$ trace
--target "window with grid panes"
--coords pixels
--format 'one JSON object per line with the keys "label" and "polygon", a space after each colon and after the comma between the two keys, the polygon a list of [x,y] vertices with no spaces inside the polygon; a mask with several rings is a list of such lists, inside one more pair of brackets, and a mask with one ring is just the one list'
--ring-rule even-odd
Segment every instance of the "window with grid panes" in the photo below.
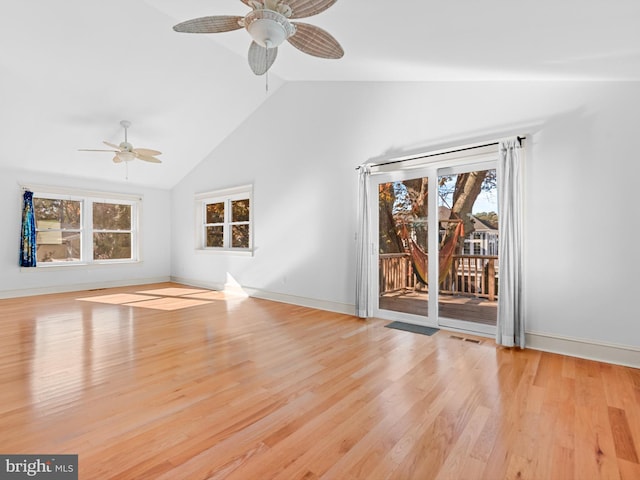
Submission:
{"label": "window with grid panes", "polygon": [[250,186],[245,186],[201,194],[196,197],[196,203],[199,213],[201,229],[198,247],[203,250],[226,251],[250,251],[252,247],[252,190]]}

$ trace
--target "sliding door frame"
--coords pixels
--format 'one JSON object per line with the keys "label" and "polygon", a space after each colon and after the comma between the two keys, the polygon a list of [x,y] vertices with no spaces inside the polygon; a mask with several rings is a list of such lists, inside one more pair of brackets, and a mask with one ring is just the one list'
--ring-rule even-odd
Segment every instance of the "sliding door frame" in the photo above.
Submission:
{"label": "sliding door frame", "polygon": [[[411,179],[428,177],[430,190],[432,180],[427,173],[433,172],[433,168],[427,167],[404,170],[400,169],[383,173],[371,177],[372,183],[370,190],[370,205],[375,206],[375,210],[370,217],[372,221],[372,233],[373,253],[370,257],[372,262],[370,268],[371,276],[370,283],[372,287],[373,313],[375,317],[432,327],[437,327],[437,322],[431,311],[431,293],[429,289],[429,309],[425,316],[383,309],[379,307],[380,290],[379,279],[380,251],[379,218],[378,197],[380,184],[402,181]],[[429,243],[432,235],[428,235]],[[430,252],[431,245],[429,244],[428,248]],[[427,200],[430,202],[431,194]]]}
{"label": "sliding door frame", "polygon": [[[428,216],[428,232],[438,232],[438,195],[432,193],[438,191],[438,178],[442,171],[456,172],[493,169],[497,167],[498,147],[492,144],[479,147],[440,153],[416,159],[412,159],[374,166],[370,177],[369,202],[371,209],[371,227],[372,253],[369,257],[371,262],[369,270],[371,291],[370,298],[373,315],[380,318],[433,327],[444,327],[450,330],[461,331],[487,336],[494,336],[496,327],[457,319],[440,318],[438,313],[439,303],[438,295],[439,285],[434,288],[428,287],[428,308],[426,316],[386,310],[379,308],[379,250],[379,233],[378,186],[383,183],[428,177],[429,194],[427,201],[429,212],[435,212],[435,216]],[[438,235],[428,234],[428,252],[438,252],[439,248]],[[428,278],[438,279],[438,262],[428,262]]]}
{"label": "sliding door frame", "polygon": [[[431,310],[431,303],[434,303],[435,314],[438,321],[438,325],[445,328],[459,330],[494,337],[496,332],[496,326],[488,325],[476,322],[439,316],[439,284],[435,289],[434,301],[429,304]],[[497,154],[495,159],[481,162],[463,163],[457,165],[437,168],[433,186],[437,188],[438,180],[441,175],[455,175],[475,171],[492,170],[497,168]],[[429,262],[429,274],[430,278],[439,278],[438,265],[439,262]],[[430,244],[428,248],[435,248],[438,254],[439,243],[437,238],[434,237],[435,247]],[[437,194],[434,199],[435,205],[430,204],[429,208],[436,208],[432,211],[438,212],[437,200]],[[429,187],[431,192],[432,185],[430,181]],[[429,225],[431,228],[431,221]]]}

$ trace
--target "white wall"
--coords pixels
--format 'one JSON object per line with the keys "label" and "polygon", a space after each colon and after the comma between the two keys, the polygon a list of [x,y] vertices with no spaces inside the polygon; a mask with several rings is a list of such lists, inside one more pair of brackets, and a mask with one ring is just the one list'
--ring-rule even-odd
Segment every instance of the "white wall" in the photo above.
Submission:
{"label": "white wall", "polygon": [[[121,285],[126,285],[169,280],[170,274],[170,191],[154,189],[127,184],[112,184],[67,176],[59,176],[22,171],[2,169],[0,173],[0,199],[4,207],[0,214],[2,228],[0,232],[0,298]],[[140,195],[143,199],[141,217],[141,244],[142,262],[134,264],[79,266],[70,266],[41,269],[23,268],[19,267],[20,228],[22,201],[21,183]]]}
{"label": "white wall", "polygon": [[[584,339],[594,343],[640,347],[640,328],[635,299],[639,284],[640,253],[630,241],[635,220],[635,192],[640,170],[634,131],[640,124],[640,83],[465,82],[451,83],[290,83],[285,85],[172,191],[172,274],[175,278],[205,285],[222,285],[229,274],[251,291],[267,296],[348,311],[354,298],[356,191],[356,166],[360,163],[433,148],[495,138],[515,133],[528,135],[525,202],[526,254],[526,318],[528,331],[560,338]],[[194,248],[193,194],[248,183],[254,183],[255,253],[253,257],[195,254]]]}

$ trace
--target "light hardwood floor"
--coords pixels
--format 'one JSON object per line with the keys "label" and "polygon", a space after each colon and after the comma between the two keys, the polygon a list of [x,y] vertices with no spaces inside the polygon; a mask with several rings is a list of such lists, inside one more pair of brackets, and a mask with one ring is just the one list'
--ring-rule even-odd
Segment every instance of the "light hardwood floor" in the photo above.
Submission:
{"label": "light hardwood floor", "polygon": [[231,296],[173,284],[152,285],[4,300],[0,301],[0,454],[79,454],[80,479],[347,479],[616,479],[640,479],[640,370],[533,351],[497,348],[490,339],[478,343],[454,338],[444,330],[430,337],[386,328],[383,320],[364,321],[348,316],[256,299]]}

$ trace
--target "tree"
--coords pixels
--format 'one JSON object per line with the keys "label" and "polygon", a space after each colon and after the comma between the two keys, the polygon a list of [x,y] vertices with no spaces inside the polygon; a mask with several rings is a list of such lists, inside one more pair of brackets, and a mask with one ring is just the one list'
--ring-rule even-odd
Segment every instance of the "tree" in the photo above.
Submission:
{"label": "tree", "polygon": [[74,200],[51,199],[35,197],[33,200],[34,204],[34,214],[37,221],[42,220],[51,220],[59,223],[59,229],[76,229],[80,228],[81,202]]}
{"label": "tree", "polygon": [[131,258],[131,234],[129,233],[131,229],[131,206],[127,204],[104,203],[94,202],[92,211],[93,215],[93,253],[94,259],[116,259]]}
{"label": "tree", "polygon": [[[424,220],[428,215],[428,178],[417,178],[396,182],[387,183],[379,185],[379,217],[380,253],[398,253],[406,250],[403,240],[406,234],[402,232],[403,226],[412,231],[419,245],[426,245],[427,231]],[[481,191],[490,191],[496,188],[496,170],[486,170],[463,173],[453,176],[443,176],[439,178],[438,195],[443,199],[448,199],[450,214],[448,220],[462,220],[466,236],[475,230],[471,215],[473,206]],[[454,234],[456,222],[446,222],[445,232],[440,244],[444,245]],[[460,237],[458,251],[460,251],[464,242],[464,237]]]}
{"label": "tree", "polygon": [[404,246],[399,234],[393,212],[396,198],[394,192],[394,183],[385,183],[379,185],[378,197],[379,219],[379,253],[400,253],[404,252]]}
{"label": "tree", "polygon": [[[455,185],[450,213],[450,219],[462,221],[465,235],[471,234],[474,230],[474,225],[471,216],[472,207],[481,191],[484,180],[486,176],[486,171],[474,171],[456,175]],[[442,244],[447,243],[454,235],[456,224],[450,221],[446,226],[445,234],[442,239]],[[464,244],[464,235],[457,239],[458,245],[455,251],[461,251]]]}
{"label": "tree", "polygon": [[[462,221],[465,235],[465,237],[469,235],[475,230],[475,226],[471,216],[473,206],[477,199],[481,191],[490,191],[496,189],[496,169],[491,170],[476,171],[459,174],[455,176],[455,183],[452,190],[450,186],[453,180],[453,176],[441,177],[440,182],[440,193],[441,198],[450,198],[450,214],[449,219]],[[454,234],[456,224],[452,222],[446,226],[445,235],[443,236],[442,243],[447,242]],[[458,247],[460,252],[464,243],[464,237],[458,238]]]}

